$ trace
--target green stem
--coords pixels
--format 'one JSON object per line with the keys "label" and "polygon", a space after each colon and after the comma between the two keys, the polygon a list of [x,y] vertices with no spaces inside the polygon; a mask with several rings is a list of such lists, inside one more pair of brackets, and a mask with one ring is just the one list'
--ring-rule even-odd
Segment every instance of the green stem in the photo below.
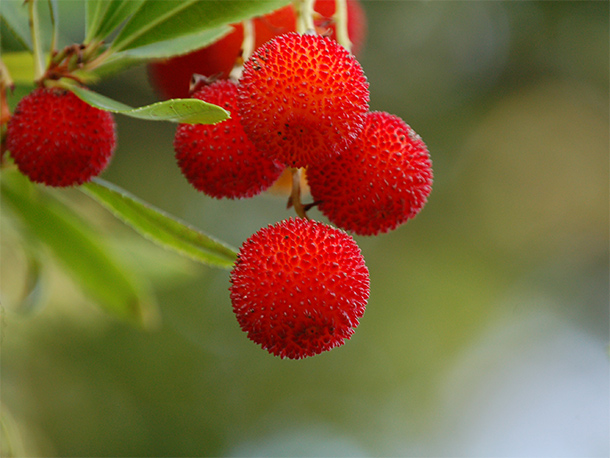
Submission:
{"label": "green stem", "polygon": [[51,56],[56,49],[58,38],[58,19],[56,16],[56,11],[52,4],[51,0],[48,0],[49,9],[50,13],[50,18],[52,26],[52,34],[50,50]]}
{"label": "green stem", "polygon": [[242,22],[244,36],[241,47],[242,51],[241,59],[238,59],[230,74],[230,78],[236,81],[241,77],[243,70],[243,63],[248,60],[254,51],[255,41],[255,28],[252,20],[246,20]]}
{"label": "green stem", "polygon": [[314,15],[314,4],[315,0],[300,0],[296,2],[295,9],[297,12],[297,32],[301,34],[310,33],[315,32]]}
{"label": "green stem", "polygon": [[40,28],[38,10],[36,6],[36,0],[29,0],[29,24],[31,33],[34,64],[34,80],[38,82],[43,77],[45,64],[44,63],[43,56],[39,34],[40,34]]}
{"label": "green stem", "polygon": [[344,47],[351,52],[352,44],[348,32],[347,4],[347,0],[335,0],[335,5],[336,5],[334,17],[334,21],[336,25],[337,41]]}
{"label": "green stem", "polygon": [[306,210],[301,200],[301,173],[299,168],[291,168],[292,176],[292,190],[289,202],[294,208],[297,215],[302,218],[308,218],[306,214]]}

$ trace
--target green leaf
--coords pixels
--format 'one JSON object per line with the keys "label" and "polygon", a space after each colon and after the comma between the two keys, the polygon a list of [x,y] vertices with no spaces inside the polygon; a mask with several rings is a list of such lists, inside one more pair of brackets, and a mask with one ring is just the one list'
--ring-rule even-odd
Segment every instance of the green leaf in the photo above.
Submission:
{"label": "green leaf", "polygon": [[12,33],[22,46],[31,52],[33,50],[28,20],[28,13],[27,8],[22,0],[2,0],[0,7],[0,24]]}
{"label": "green leaf", "polygon": [[140,59],[153,59],[166,58],[178,55],[186,54],[197,49],[202,48],[211,44],[230,33],[233,29],[228,26],[224,26],[215,28],[196,33],[175,38],[169,40],[156,42],[143,46],[127,50],[120,53]]}
{"label": "green leaf", "polygon": [[31,52],[27,51],[21,51],[19,52],[15,52],[5,53],[2,55],[2,59],[8,70],[13,81],[17,84],[32,84],[34,80],[34,63]]}
{"label": "green leaf", "polygon": [[68,208],[50,193],[32,184],[22,175],[15,171],[4,170],[2,174],[1,186],[3,201],[7,203],[24,224],[30,233],[49,247],[63,265],[82,288],[104,309],[115,316],[139,324],[144,324],[151,305],[147,296],[130,271],[122,267],[102,238]]}
{"label": "green leaf", "polygon": [[127,19],[141,7],[145,0],[131,0],[127,1],[121,0],[89,0],[86,5],[87,9],[86,22],[86,38],[85,43],[98,40],[103,40],[122,24]]}
{"label": "green leaf", "polygon": [[216,41],[224,36],[233,29],[227,26],[222,27],[203,31],[199,33],[176,38],[171,40],[153,43],[149,45],[114,53],[94,70],[94,74],[96,78],[105,78],[126,68],[139,64],[143,61],[154,59],[163,59],[178,55],[185,54],[208,45]]}
{"label": "green leaf", "polygon": [[79,188],[111,211],[116,217],[145,237],[157,244],[168,249],[207,265],[228,269],[232,267],[236,259],[237,254],[236,250],[204,233],[171,216],[130,194],[126,191],[101,179],[95,179],[91,182],[83,185]]}
{"label": "green leaf", "polygon": [[74,92],[77,96],[87,103],[100,109],[140,119],[148,120],[167,121],[182,123],[190,123],[213,124],[229,118],[230,114],[225,110],[215,105],[207,103],[197,99],[174,99],[156,103],[142,107],[134,108],[104,96],[98,93],[76,86],[70,86],[70,90]]}
{"label": "green leaf", "polygon": [[105,15],[107,10],[111,3],[109,0],[88,0],[85,5],[85,43],[90,43],[98,33],[102,19]]}
{"label": "green leaf", "polygon": [[174,38],[199,32],[231,23],[235,23],[258,15],[262,15],[288,4],[290,0],[219,0],[211,1],[183,0],[167,0],[161,1],[149,0],[134,14],[118,35],[111,46],[112,50],[117,51],[146,46],[156,42],[169,40]]}

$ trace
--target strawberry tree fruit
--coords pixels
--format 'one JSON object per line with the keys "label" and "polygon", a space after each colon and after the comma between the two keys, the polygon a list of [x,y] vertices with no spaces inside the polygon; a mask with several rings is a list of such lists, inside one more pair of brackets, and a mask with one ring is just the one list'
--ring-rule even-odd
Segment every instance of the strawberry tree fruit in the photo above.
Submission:
{"label": "strawberry tree fruit", "polygon": [[307,171],[311,195],[321,211],[331,222],[348,231],[361,235],[375,235],[392,230],[417,215],[426,203],[432,187],[433,176],[432,165],[427,147],[419,136],[399,117],[383,112],[371,112],[367,115],[364,128],[359,137],[344,154],[322,164],[309,167]]}
{"label": "strawberry tree fruit", "polygon": [[284,167],[260,152],[245,135],[236,107],[237,84],[228,80],[219,80],[212,84],[201,88],[193,97],[222,107],[232,113],[231,118],[215,125],[191,124],[180,124],[177,129],[174,141],[174,147],[178,164],[183,174],[196,189],[216,198],[244,198],[256,195],[270,187],[279,177]]}
{"label": "strawberry tree fruit", "polygon": [[265,151],[273,158],[289,167],[305,167],[311,164],[320,163],[343,152],[357,137],[362,129],[368,108],[369,94],[368,82],[358,61],[344,48],[334,41],[319,35],[289,33],[275,38],[258,49],[245,64],[238,91],[238,108],[246,134],[258,148]]}
{"label": "strawberry tree fruit", "polygon": [[79,185],[90,180],[101,173],[109,163],[116,145],[116,129],[113,114],[91,106],[84,102],[71,92],[60,88],[38,88],[20,100],[7,126],[7,148],[20,171],[32,181],[55,187],[65,187]]}
{"label": "strawberry tree fruit", "polygon": [[[152,62],[147,66],[150,82],[162,99],[185,98],[189,96],[189,86],[193,75],[198,74],[210,77],[227,78],[236,63],[238,63],[241,56],[244,37],[244,29],[241,23],[231,25],[233,30],[227,35],[210,45],[192,52],[167,59]],[[263,16],[253,19],[254,33],[254,49],[258,48],[275,36],[296,31],[296,13],[293,5],[291,4]],[[352,43],[352,52],[357,56],[363,48],[367,30],[366,14],[359,0],[347,0],[347,26],[349,39]],[[333,17],[335,10],[335,0],[316,0],[314,7],[316,13],[314,21],[317,31],[336,40],[336,27]]]}
{"label": "strawberry tree fruit", "polygon": [[343,231],[321,223],[301,218],[291,219],[261,229],[244,242],[239,251],[238,258],[230,276],[230,295],[234,312],[241,328],[250,339],[272,354],[284,358],[299,359],[318,354],[344,344],[352,335],[365,311],[370,289],[369,273],[360,250],[353,238]]}

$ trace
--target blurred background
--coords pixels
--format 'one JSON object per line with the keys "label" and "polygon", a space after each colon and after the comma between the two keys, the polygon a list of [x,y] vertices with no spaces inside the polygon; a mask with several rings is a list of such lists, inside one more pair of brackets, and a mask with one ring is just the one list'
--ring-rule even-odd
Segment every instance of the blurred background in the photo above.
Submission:
{"label": "blurred background", "polygon": [[[281,360],[262,350],[241,332],[230,307],[228,271],[208,268],[167,252],[145,241],[75,189],[60,193],[62,198],[79,208],[155,292],[160,321],[153,330],[140,330],[110,318],[89,301],[55,263],[44,264],[42,296],[34,308],[10,300],[22,285],[26,262],[16,234],[3,225],[2,250],[2,448],[23,456],[292,456],[600,457],[609,455],[609,121],[609,2],[465,2],[363,1],[368,20],[368,39],[359,59],[371,84],[371,109],[398,114],[424,138],[434,162],[435,182],[428,204],[418,217],[392,233],[376,237],[356,237],[371,273],[371,295],[367,311],[351,341],[333,351],[301,361]],[[175,124],[140,121],[117,115],[119,146],[105,179],[237,247],[258,228],[292,216],[283,197],[265,195],[242,201],[216,201],[193,190],[176,167],[172,146]],[[97,85],[97,91],[136,107],[156,101],[143,66]],[[77,42],[82,39],[81,15],[83,2],[61,2],[63,32]],[[314,210],[309,216],[327,221]]]}

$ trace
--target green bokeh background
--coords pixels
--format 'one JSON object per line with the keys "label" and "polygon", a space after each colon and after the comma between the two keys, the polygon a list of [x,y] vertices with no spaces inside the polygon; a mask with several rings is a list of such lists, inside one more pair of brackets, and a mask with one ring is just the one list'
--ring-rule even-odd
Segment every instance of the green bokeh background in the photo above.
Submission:
{"label": "green bokeh background", "polygon": [[[3,448],[24,456],[609,456],[608,276],[609,234],[609,2],[363,1],[368,18],[368,40],[360,60],[371,85],[371,109],[397,113],[423,137],[434,161],[435,183],[429,202],[418,217],[392,233],[376,237],[356,237],[370,270],[372,289],[367,311],[351,341],[339,349],[301,361],[280,360],[259,349],[239,329],[228,298],[228,272],[204,267],[166,252],[135,235],[75,189],[57,194],[82,212],[156,293],[160,321],[152,331],[138,330],[106,316],[78,290],[48,254],[42,273],[41,297],[32,308],[15,300],[25,279],[26,261],[13,226],[2,225],[2,393]],[[266,195],[243,201],[216,201],[192,190],[175,165],[172,146],[175,124],[139,121],[117,115],[119,148],[104,178],[237,247],[258,228],[292,216],[281,197]],[[97,86],[98,91],[135,107],[156,101],[144,68],[139,66]],[[63,34],[78,41],[83,35],[77,18],[83,2],[61,2]],[[314,209],[310,216],[325,221]]]}

